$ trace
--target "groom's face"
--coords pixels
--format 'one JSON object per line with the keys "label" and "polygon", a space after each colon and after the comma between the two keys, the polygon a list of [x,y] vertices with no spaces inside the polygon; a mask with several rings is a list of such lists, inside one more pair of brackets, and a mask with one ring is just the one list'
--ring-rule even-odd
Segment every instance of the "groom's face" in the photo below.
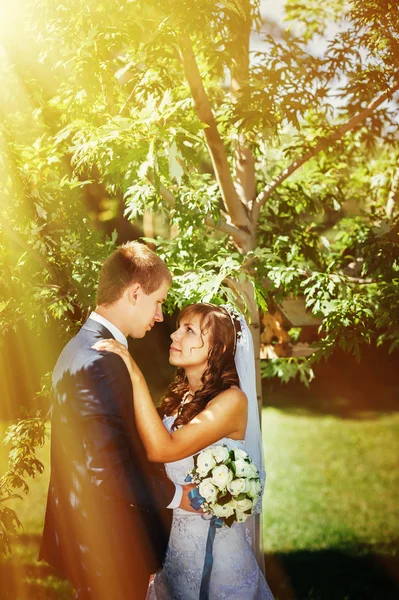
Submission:
{"label": "groom's face", "polygon": [[131,313],[131,319],[129,335],[135,338],[141,338],[145,336],[147,332],[151,330],[155,323],[163,321],[162,305],[166,298],[170,286],[169,282],[165,280],[157,290],[150,294],[145,294],[142,287],[138,284],[133,286],[130,294],[132,310]]}

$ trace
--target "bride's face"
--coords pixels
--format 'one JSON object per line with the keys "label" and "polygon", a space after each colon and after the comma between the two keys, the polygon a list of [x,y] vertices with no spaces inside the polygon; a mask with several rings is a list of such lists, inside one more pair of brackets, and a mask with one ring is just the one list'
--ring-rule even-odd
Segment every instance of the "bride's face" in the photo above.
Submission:
{"label": "bride's face", "polygon": [[178,329],[171,335],[172,341],[169,354],[169,361],[172,365],[185,368],[192,366],[203,367],[204,370],[207,365],[210,343],[210,328],[201,330],[199,317],[193,314],[185,317],[180,321]]}

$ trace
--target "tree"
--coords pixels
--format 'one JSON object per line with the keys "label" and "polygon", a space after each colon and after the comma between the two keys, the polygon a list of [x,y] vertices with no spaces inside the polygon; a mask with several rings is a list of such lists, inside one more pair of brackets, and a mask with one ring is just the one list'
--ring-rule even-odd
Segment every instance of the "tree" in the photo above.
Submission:
{"label": "tree", "polygon": [[0,554],[11,554],[11,538],[22,525],[15,510],[9,506],[10,501],[22,498],[18,492],[29,493],[29,487],[26,479],[44,471],[44,464],[36,457],[36,449],[44,445],[46,432],[45,433],[46,421],[38,412],[34,415],[25,414],[25,418],[20,418],[16,424],[9,426],[4,439],[4,443],[11,443],[11,448],[9,454],[8,469],[0,479]]}
{"label": "tree", "polygon": [[[398,249],[397,188],[398,128],[395,93],[399,88],[398,5],[384,0],[305,2],[286,0],[286,15],[294,30],[278,31],[262,19],[258,1],[233,0],[217,3],[201,0],[95,2],[27,0],[24,16],[19,23],[24,43],[6,39],[4,66],[10,107],[1,126],[5,180],[1,218],[3,276],[2,328],[14,327],[22,315],[35,327],[40,306],[46,321],[57,319],[67,334],[83,320],[92,299],[96,277],[94,270],[117,239],[106,241],[92,229],[82,207],[81,197],[96,178],[106,190],[103,218],[111,216],[123,195],[127,219],[136,220],[147,211],[162,215],[171,236],[152,240],[175,273],[175,284],[169,300],[170,307],[198,300],[242,300],[248,311],[259,357],[259,305],[267,310],[267,303],[284,295],[304,295],[311,310],[323,319],[318,355],[327,355],[337,345],[358,355],[363,343],[388,343],[391,350],[398,346]],[[329,25],[332,14],[338,29],[321,57],[312,53],[310,44]],[[263,50],[250,53],[250,41],[253,31],[264,37]]]}

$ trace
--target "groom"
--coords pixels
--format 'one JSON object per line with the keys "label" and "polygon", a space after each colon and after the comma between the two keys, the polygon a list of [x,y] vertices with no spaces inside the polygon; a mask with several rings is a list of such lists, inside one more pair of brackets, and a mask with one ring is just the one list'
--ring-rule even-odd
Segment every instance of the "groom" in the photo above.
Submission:
{"label": "groom", "polygon": [[51,472],[42,544],[39,557],[51,564],[60,576],[70,579],[77,591],[78,600],[140,600],[145,598],[150,573],[154,573],[162,562],[169,533],[171,511],[164,510],[180,507],[191,511],[186,491],[167,479],[163,466],[149,463],[135,426],[131,380],[123,361],[116,354],[97,352],[91,348],[99,339],[114,338],[127,346],[127,335],[140,339],[158,322],[163,321],[162,306],[171,283],[171,276],[164,262],[144,244],[133,242],[117,248],[103,265],[98,283],[97,306],[79,332],[62,351],[53,373],[52,433],[51,438]]}

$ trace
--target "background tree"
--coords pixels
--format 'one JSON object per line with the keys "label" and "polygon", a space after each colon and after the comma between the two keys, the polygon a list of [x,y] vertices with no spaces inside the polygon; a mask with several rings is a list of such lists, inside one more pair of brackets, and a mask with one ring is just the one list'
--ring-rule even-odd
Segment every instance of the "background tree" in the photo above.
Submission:
{"label": "background tree", "polygon": [[28,494],[29,486],[26,480],[33,477],[37,474],[43,472],[44,464],[36,457],[36,449],[44,445],[46,421],[38,412],[34,415],[26,414],[14,424],[7,429],[4,442],[11,444],[7,471],[0,478],[0,554],[11,554],[11,539],[22,525],[15,510],[9,506],[11,500],[22,499],[21,493]]}
{"label": "background tree", "polygon": [[[92,303],[99,264],[118,240],[94,230],[87,212],[89,194],[96,198],[96,224],[135,222],[149,211],[163,220],[164,236],[153,241],[176,275],[169,301],[169,308],[198,300],[241,299],[247,308],[259,358],[259,308],[286,295],[304,295],[308,306],[322,321],[318,356],[327,354],[337,345],[359,356],[361,345],[373,341],[395,348],[398,342],[398,246],[397,191],[398,125],[394,92],[398,89],[398,5],[384,0],[307,2],[286,1],[286,15],[292,31],[280,31],[262,19],[259,3],[241,0],[217,3],[201,0],[94,2],[29,0],[18,18],[18,37],[14,35],[9,15],[4,24],[1,60],[5,94],[2,104],[1,145],[2,176],[1,241],[1,331],[17,330],[21,321],[38,330],[55,322],[63,340],[80,325]],[[321,56],[312,51],[312,44],[334,19],[335,31]],[[255,31],[263,40],[262,50],[250,51],[251,36]],[[125,220],[121,214],[121,202],[125,203]]]}

